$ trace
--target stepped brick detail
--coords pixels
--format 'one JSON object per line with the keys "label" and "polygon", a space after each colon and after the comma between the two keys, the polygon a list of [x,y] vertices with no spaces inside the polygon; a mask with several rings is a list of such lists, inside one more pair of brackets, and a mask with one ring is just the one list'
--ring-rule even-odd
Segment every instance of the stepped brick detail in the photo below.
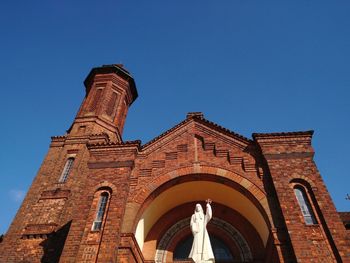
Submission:
{"label": "stepped brick detail", "polygon": [[[334,205],[313,159],[314,153],[311,143],[313,131],[278,133],[254,133],[251,140],[206,119],[202,112],[189,112],[184,120],[145,144],[140,141],[123,141],[123,129],[128,110],[138,95],[134,80],[129,72],[121,65],[106,65],[92,69],[85,81],[86,94],[82,104],[72,124],[65,135],[52,137],[48,152],[18,212],[5,236],[0,238],[0,262],[53,262],[70,263],[77,262],[154,263],[169,262],[188,263],[193,261],[187,258],[188,253],[183,245],[192,237],[189,219],[197,202],[204,205],[207,198],[212,198],[215,219],[206,226],[219,251],[226,251],[226,262],[350,262],[349,212],[338,213]],[[68,159],[72,165],[69,170],[64,170]],[[63,170],[67,176],[66,180],[60,180]]]}

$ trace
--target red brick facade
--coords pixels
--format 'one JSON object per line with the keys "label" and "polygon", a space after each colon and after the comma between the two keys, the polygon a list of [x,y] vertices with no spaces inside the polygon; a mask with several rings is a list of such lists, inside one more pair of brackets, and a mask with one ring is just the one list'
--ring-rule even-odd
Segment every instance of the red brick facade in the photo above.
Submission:
{"label": "red brick facade", "polygon": [[[92,69],[85,82],[86,96],[71,127],[65,136],[53,137],[48,153],[14,220],[0,245],[0,262],[173,262],[175,249],[191,236],[188,219],[191,215],[195,204],[209,197],[213,200],[214,218],[208,226],[209,235],[221,241],[233,256],[232,262],[350,262],[350,234],[345,228],[313,160],[314,151],[311,145],[312,131],[269,134],[253,134],[253,140],[243,137],[205,119],[201,113],[190,113],[185,120],[143,146],[139,141],[125,142],[121,139],[128,108],[137,97],[137,92],[133,78],[121,65],[110,65]],[[300,208],[294,189],[299,189],[302,193],[313,221],[308,223]],[[176,262],[192,262],[183,257]],[[69,157],[72,162],[69,170]]]}

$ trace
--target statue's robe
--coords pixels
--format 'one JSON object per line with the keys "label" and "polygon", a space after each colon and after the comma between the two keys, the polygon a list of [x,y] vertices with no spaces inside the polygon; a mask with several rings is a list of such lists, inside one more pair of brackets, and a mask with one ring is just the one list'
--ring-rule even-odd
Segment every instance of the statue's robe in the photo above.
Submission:
{"label": "statue's robe", "polygon": [[191,251],[189,257],[193,259],[195,263],[206,262],[215,262],[214,256],[206,226],[212,217],[212,210],[210,204],[207,204],[206,214],[204,215],[203,211],[196,212],[192,215],[190,224],[191,228],[194,238]]}

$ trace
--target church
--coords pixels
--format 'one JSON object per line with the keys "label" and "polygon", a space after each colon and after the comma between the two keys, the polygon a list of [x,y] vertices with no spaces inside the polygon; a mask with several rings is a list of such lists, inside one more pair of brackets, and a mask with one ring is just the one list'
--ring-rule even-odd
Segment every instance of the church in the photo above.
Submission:
{"label": "church", "polygon": [[52,137],[48,152],[28,192],[9,229],[0,244],[0,262],[8,263],[13,262],[105,262],[132,263],[195,262],[189,256],[194,237],[190,226],[191,216],[199,204],[205,209],[207,199],[211,199],[212,217],[206,226],[216,263],[233,262],[350,262],[349,213],[338,213],[313,159],[314,151],[312,144],[313,131],[303,131],[276,133],[253,133],[251,138],[247,138],[208,120],[199,112],[189,112],[184,120],[145,144],[138,141],[123,141],[123,128],[128,109],[138,96],[134,79],[124,67],[118,64],[93,68],[85,80],[86,95],[72,124],[65,135]]}

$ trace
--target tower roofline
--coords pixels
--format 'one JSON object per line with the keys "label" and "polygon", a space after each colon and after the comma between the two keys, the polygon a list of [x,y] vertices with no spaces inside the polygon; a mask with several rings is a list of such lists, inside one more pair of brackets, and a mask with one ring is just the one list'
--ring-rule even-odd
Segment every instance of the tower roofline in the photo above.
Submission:
{"label": "tower roofline", "polygon": [[314,131],[312,130],[306,130],[308,131],[303,131],[287,132],[283,132],[265,133],[253,133],[252,136],[255,140],[261,138],[270,138],[274,137],[275,138],[280,137],[278,138],[297,137],[301,137],[305,136],[312,137],[314,133]]}
{"label": "tower roofline", "polygon": [[137,91],[135,82],[133,78],[127,70],[120,64],[113,64],[109,65],[103,65],[100,67],[96,67],[92,69],[84,81],[84,84],[86,88],[86,92],[88,92],[94,77],[97,74],[109,74],[114,73],[129,82],[132,98],[131,104],[138,97],[138,93]]}

